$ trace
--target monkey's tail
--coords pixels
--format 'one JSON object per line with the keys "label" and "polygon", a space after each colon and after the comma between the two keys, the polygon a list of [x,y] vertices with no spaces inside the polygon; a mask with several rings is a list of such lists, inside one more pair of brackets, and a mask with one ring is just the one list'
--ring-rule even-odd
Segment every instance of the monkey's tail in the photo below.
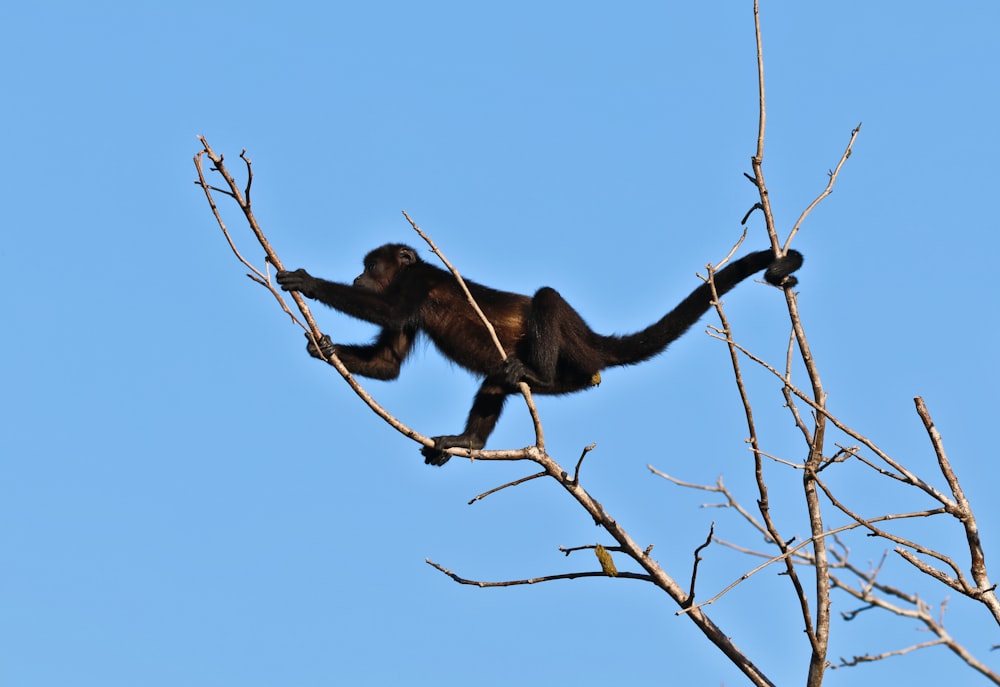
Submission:
{"label": "monkey's tail", "polygon": [[[606,366],[617,366],[637,364],[653,357],[665,350],[668,345],[679,338],[707,312],[713,301],[711,287],[706,283],[696,288],[672,310],[657,322],[634,334],[603,337],[604,348],[610,356]],[[767,276],[770,283],[779,283],[802,264],[802,256],[796,251],[790,251],[788,255],[776,262],[770,250],[751,253],[730,264],[716,274],[714,280],[719,297],[730,291],[743,280],[770,266]]]}

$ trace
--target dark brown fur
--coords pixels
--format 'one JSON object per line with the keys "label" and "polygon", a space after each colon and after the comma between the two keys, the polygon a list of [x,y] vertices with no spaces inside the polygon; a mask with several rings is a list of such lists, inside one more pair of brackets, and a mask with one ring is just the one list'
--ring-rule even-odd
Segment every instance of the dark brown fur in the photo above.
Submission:
{"label": "dark brown fur", "polygon": [[[334,352],[352,373],[379,379],[395,379],[419,332],[425,333],[448,359],[484,378],[462,434],[434,437],[435,447],[421,449],[428,464],[443,465],[450,457],[444,450],[454,447],[481,449],[497,423],[506,397],[516,391],[520,380],[529,383],[534,394],[560,394],[578,391],[595,384],[603,368],[640,363],[663,351],[703,315],[712,304],[709,285],[701,285],[663,318],[638,333],[622,336],[597,335],[556,291],[545,286],[532,297],[497,290],[467,281],[471,293],[495,329],[507,357],[502,361],[486,330],[451,274],[421,260],[414,249],[401,244],[387,244],[370,252],[364,260],[365,270],[351,285],[314,278],[304,270],[279,271],[275,277],[284,290],[296,290],[342,312],[383,327],[375,341],[368,345],[333,344],[325,335],[319,344],[327,352]],[[758,251],[738,259],[715,275],[716,290],[723,295],[744,279],[767,267],[765,278],[774,285],[794,285],[796,278],[788,276],[802,264],[802,256],[795,250],[776,260],[770,251]],[[319,355],[310,345],[310,354]]]}

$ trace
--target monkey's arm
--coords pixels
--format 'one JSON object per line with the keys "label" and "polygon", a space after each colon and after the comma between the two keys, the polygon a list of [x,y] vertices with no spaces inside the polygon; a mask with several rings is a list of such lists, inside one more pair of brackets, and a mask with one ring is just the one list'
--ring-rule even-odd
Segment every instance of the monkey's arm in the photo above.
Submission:
{"label": "monkey's arm", "polygon": [[[407,330],[399,330],[383,329],[373,343],[367,345],[335,344],[326,334],[319,340],[319,348],[328,359],[331,354],[336,355],[351,373],[379,380],[392,380],[398,377],[401,365],[411,350],[415,337],[415,332]],[[306,350],[314,357],[322,359],[320,353],[310,340]]]}
{"label": "monkey's arm", "polygon": [[402,316],[392,304],[379,293],[349,285],[330,281],[314,277],[302,268],[294,271],[278,271],[275,278],[284,291],[298,291],[308,298],[313,299],[353,317],[383,326],[393,325],[401,320]]}

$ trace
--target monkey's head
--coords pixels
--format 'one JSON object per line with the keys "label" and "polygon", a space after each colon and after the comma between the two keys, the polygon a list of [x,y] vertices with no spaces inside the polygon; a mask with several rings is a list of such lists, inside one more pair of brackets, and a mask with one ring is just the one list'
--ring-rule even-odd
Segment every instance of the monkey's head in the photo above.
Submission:
{"label": "monkey's head", "polygon": [[398,277],[401,272],[411,265],[422,262],[414,248],[401,244],[387,244],[373,250],[367,254],[364,260],[364,270],[353,282],[354,286],[378,293],[382,292]]}

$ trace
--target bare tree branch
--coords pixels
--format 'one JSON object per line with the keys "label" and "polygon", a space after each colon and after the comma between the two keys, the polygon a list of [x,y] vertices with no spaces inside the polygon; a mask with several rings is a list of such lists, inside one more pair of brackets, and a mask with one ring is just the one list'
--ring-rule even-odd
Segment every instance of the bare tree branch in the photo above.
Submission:
{"label": "bare tree branch", "polygon": [[[212,198],[212,188],[207,184],[202,169],[202,157],[206,156],[212,161],[214,168],[225,180],[229,190],[225,192],[237,202],[256,238],[265,251],[266,261],[278,269],[283,269],[282,263],[264,234],[254,215],[248,198],[252,180],[250,173],[251,163],[244,150],[241,156],[248,168],[248,179],[245,191],[241,190],[225,165],[223,157],[214,152],[204,136],[198,136],[204,149],[195,155],[194,160],[199,179],[196,183],[200,185],[217,220],[231,248],[241,262],[253,271],[258,281],[268,289],[294,321],[306,330],[314,346],[319,350],[318,342],[322,335],[303,297],[298,292],[292,292],[291,296],[305,321],[304,325],[295,318],[285,303],[279,291],[271,284],[270,279],[244,259],[235,246]],[[371,409],[391,426],[404,435],[426,446],[433,446],[433,441],[405,425],[374,400],[336,356],[330,356],[327,362],[333,366],[353,390]]]}
{"label": "bare tree branch", "polygon": [[783,251],[787,252],[794,237],[798,232],[802,224],[806,218],[825,198],[831,194],[841,169],[851,155],[852,154],[853,146],[860,132],[861,124],[859,123],[852,131],[850,140],[841,158],[835,168],[829,174],[829,180],[826,187],[812,203],[803,211],[791,230],[783,246]]}
{"label": "bare tree branch", "polygon": [[592,577],[602,577],[632,579],[648,582],[653,582],[651,576],[628,572],[619,572],[615,575],[611,575],[603,571],[592,571],[568,573],[515,580],[497,581],[483,581],[464,578],[435,562],[425,558],[426,563],[430,565],[460,584],[476,586],[481,588],[494,587],[503,587],[528,585],[559,580],[574,579]]}
{"label": "bare tree branch", "polygon": [[478,495],[469,501],[468,500],[468,505],[472,505],[472,504],[506,488],[519,485],[525,482],[533,480],[538,478],[547,476],[548,472],[542,471],[507,483],[489,490]]}
{"label": "bare tree branch", "polygon": [[702,560],[700,553],[710,545],[713,540],[715,525],[714,521],[710,524],[710,529],[705,541],[694,550],[694,564],[693,562],[688,597],[688,605],[692,604],[695,597],[695,593],[698,569]]}
{"label": "bare tree branch", "polygon": [[[652,583],[672,598],[679,608],[755,685],[772,685],[768,678],[706,614],[704,609],[770,565],[781,562],[798,605],[810,651],[807,685],[819,687],[827,667],[831,625],[831,590],[847,595],[858,607],[840,615],[846,621],[867,617],[864,611],[873,610],[918,620],[936,639],[896,650],[860,654],[840,661],[839,669],[943,645],[997,685],[1000,678],[947,633],[942,618],[935,618],[930,606],[916,596],[882,581],[899,557],[948,588],[984,604],[1000,624],[1000,602],[989,579],[978,524],[923,401],[915,398],[917,411],[930,438],[947,490],[935,488],[828,411],[826,393],[799,314],[797,294],[789,285],[783,288],[790,325],[783,371],[753,355],[735,341],[733,329],[715,289],[714,274],[736,252],[747,231],[718,266],[709,265],[706,278],[721,325],[710,329],[710,335],[726,342],[749,433],[759,518],[743,507],[719,476],[716,486],[684,482],[649,467],[652,472],[682,487],[719,494],[722,502],[703,506],[732,508],[765,542],[762,552],[717,538],[714,521],[703,543],[696,547],[687,590],[651,556],[652,544],[643,550],[580,482],[581,463],[595,445],[584,447],[571,477],[545,449],[545,437],[528,384],[519,384],[535,428],[535,445],[515,450],[472,451],[455,447],[449,454],[480,460],[532,460],[542,470],[478,494],[469,505],[501,490],[543,477],[552,477],[615,542],[611,547],[598,544],[558,549],[564,553],[592,549],[603,569],[493,582],[465,578],[429,559],[425,562],[458,583],[480,587],[503,587],[589,577],[619,577]],[[270,267],[283,268],[253,215],[250,198],[253,180],[251,161],[243,151],[247,180],[242,189],[202,136],[203,150],[194,155],[198,181],[228,244],[252,280],[266,287],[293,321],[303,327],[316,348],[322,335],[300,293],[291,293],[298,316],[271,282]],[[762,38],[758,0],[753,1],[758,83],[758,131],[750,178],[759,197],[742,222],[759,208],[775,256],[786,253],[809,215],[831,193],[860,133],[859,123],[821,193],[803,211],[781,242],[763,169],[767,115]],[[769,453],[758,427],[741,360],[743,356],[767,370],[781,382],[781,392],[806,450],[792,460]],[[845,464],[864,466],[859,471],[875,480],[887,476],[889,485],[917,487],[916,495],[928,495],[941,507],[866,517],[830,486],[838,483],[830,477]],[[892,521],[940,516],[947,513],[961,522],[969,553],[971,578],[953,557],[890,531]],[[785,468],[802,471],[802,496],[809,527],[808,538],[783,537],[773,517],[768,476]],[[702,553],[712,542],[763,560],[710,599],[694,603]],[[215,203],[215,192],[235,200],[267,256],[263,267],[255,267],[238,249]],[[864,570],[851,563],[848,533],[857,531],[895,543],[895,555],[883,554],[877,565]],[[327,360],[376,413],[403,434],[429,447],[434,442],[398,421],[370,397],[335,355]],[[461,275],[407,213],[402,214],[454,276],[491,337],[502,360],[508,356],[493,327],[469,291]],[[201,166],[206,155],[226,183],[216,187],[207,182]],[[615,559],[631,558],[642,572],[617,572]],[[823,506],[840,521],[850,521],[833,528],[824,525]],[[849,446],[832,440],[837,429],[858,443]],[[793,383],[803,368],[809,383]],[[836,451],[827,450],[828,431]],[[811,589],[804,581],[812,574]]]}
{"label": "bare tree branch", "polygon": [[917,411],[927,431],[936,455],[941,473],[945,478],[955,499],[955,503],[953,515],[961,521],[965,530],[970,554],[972,576],[977,588],[968,592],[970,596],[983,602],[990,610],[995,620],[1000,624],[1000,605],[996,593],[996,585],[990,582],[986,568],[985,559],[977,523],[970,505],[945,453],[942,439],[931,418],[922,398],[917,396],[914,400]]}

